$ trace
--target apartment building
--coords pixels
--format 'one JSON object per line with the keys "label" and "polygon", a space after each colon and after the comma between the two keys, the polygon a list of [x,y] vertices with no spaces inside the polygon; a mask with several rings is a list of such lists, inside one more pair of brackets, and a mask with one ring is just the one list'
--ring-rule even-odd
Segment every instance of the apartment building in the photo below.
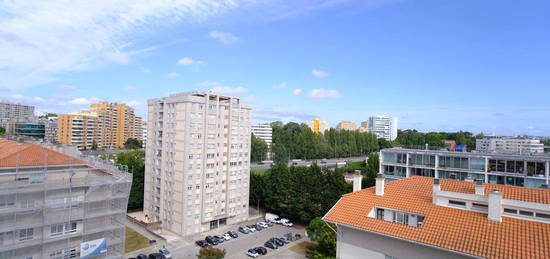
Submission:
{"label": "apartment building", "polygon": [[328,123],[317,118],[317,119],[314,120],[308,123],[308,125],[312,131],[316,134],[320,134],[319,133],[323,134],[325,131],[330,129],[330,127]]}
{"label": "apartment building", "polygon": [[162,229],[184,236],[243,221],[248,218],[249,201],[250,145],[250,128],[251,106],[242,102],[241,98],[209,92],[184,92],[161,98],[148,100],[148,134],[145,165],[145,174],[144,213],[151,222],[161,222]]}
{"label": "apartment building", "polygon": [[10,119],[26,119],[32,117],[34,117],[34,113],[35,107],[29,105],[17,104],[5,101],[0,101],[0,126],[6,127],[7,124]]}
{"label": "apartment building", "polygon": [[91,104],[90,109],[72,113],[59,115],[59,135],[58,139],[59,143],[76,145],[81,149],[87,149],[91,148],[94,142],[100,148],[120,148],[124,147],[124,143],[130,138],[141,139],[142,135],[142,121],[140,117],[135,115],[133,109],[125,104],[102,102]]}
{"label": "apartment building", "polygon": [[369,121],[363,121],[362,120],[361,125],[358,129],[359,132],[367,132],[369,131],[368,122]]}
{"label": "apartment building", "polygon": [[0,139],[0,259],[22,258],[27,259],[76,258],[125,258],[124,245],[126,209],[132,178],[130,174],[123,170],[97,161],[81,157],[76,153],[62,153],[43,146]]}
{"label": "apartment building", "polygon": [[98,114],[93,112],[74,112],[67,114],[62,114],[58,115],[58,134],[57,139],[59,143],[67,144],[76,146],[79,150],[91,150],[94,144],[100,147],[105,146],[99,134],[99,121]]}
{"label": "apartment building", "polygon": [[350,121],[341,121],[337,124],[337,128],[335,129],[342,130],[346,130],[353,131],[357,130],[357,126],[354,122]]}
{"label": "apartment building", "polygon": [[378,138],[383,138],[389,141],[394,141],[397,137],[398,125],[398,121],[396,117],[391,117],[383,115],[378,115],[369,118],[368,125],[369,132],[376,134]]}
{"label": "apartment building", "polygon": [[148,134],[147,127],[147,121],[142,121],[141,128],[141,136],[140,141],[141,139],[144,148],[146,147],[147,139],[147,132]]}
{"label": "apartment building", "polygon": [[482,139],[476,139],[476,151],[492,152],[507,153],[526,154],[539,153],[544,153],[544,144],[537,139],[521,138],[507,137],[491,136],[487,136]]}
{"label": "apartment building", "polygon": [[415,176],[385,183],[384,175],[379,174],[376,180],[376,186],[344,195],[323,218],[327,222],[335,224],[337,233],[336,258],[340,259],[367,258],[379,259],[398,258],[419,259],[462,258],[550,258],[550,241],[547,237],[550,232],[550,190],[520,187],[445,179],[434,179],[429,177]]}
{"label": "apartment building", "polygon": [[256,137],[263,140],[267,143],[268,146],[271,146],[272,140],[272,128],[270,124],[268,123],[264,123],[264,124],[251,125],[251,133],[253,133],[255,137]]}
{"label": "apartment building", "polygon": [[390,148],[381,150],[380,172],[389,179],[399,179],[417,175],[438,178],[444,178],[464,180],[469,179],[480,180],[486,183],[530,187],[537,188],[544,184],[548,184],[549,180],[550,156],[544,155],[528,155],[497,153],[465,152],[441,151],[397,148]]}

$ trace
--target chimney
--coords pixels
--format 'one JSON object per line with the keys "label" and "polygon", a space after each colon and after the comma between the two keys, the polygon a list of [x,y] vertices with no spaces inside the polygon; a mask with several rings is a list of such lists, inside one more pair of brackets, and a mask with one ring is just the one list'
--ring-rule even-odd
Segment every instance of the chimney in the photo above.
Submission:
{"label": "chimney", "polygon": [[376,182],[375,191],[376,195],[383,196],[384,194],[384,186],[385,180],[383,174],[379,173],[378,173],[376,178]]}
{"label": "chimney", "polygon": [[361,190],[362,188],[362,176],[359,172],[359,174],[355,174],[353,177],[353,192],[356,192]]}
{"label": "chimney", "polygon": [[502,221],[502,194],[498,190],[494,189],[493,190],[489,192],[488,199],[488,216],[489,220],[500,222]]}
{"label": "chimney", "polygon": [[481,180],[476,180],[475,187],[475,194],[478,195],[484,195],[484,188],[483,181]]}
{"label": "chimney", "polygon": [[439,178],[434,178],[434,180],[432,190],[432,201],[435,206],[436,204],[437,196],[437,192],[441,191],[440,180]]}

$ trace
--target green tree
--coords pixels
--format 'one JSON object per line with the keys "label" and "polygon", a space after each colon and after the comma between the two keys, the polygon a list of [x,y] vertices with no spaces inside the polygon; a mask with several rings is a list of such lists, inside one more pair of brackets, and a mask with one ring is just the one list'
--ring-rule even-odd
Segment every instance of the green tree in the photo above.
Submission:
{"label": "green tree", "polygon": [[0,136],[4,135],[5,133],[5,128],[1,126],[0,127]]}
{"label": "green tree", "polygon": [[124,148],[127,149],[141,149],[143,144],[142,141],[134,138],[128,138],[124,144]]}
{"label": "green tree", "polygon": [[118,153],[115,157],[115,165],[123,165],[127,166],[130,173],[132,173],[132,178],[133,180],[128,202],[128,210],[143,208],[144,182],[144,173],[145,165],[144,167],[145,152],[142,150],[136,150],[134,151]]}
{"label": "green tree", "polygon": [[379,155],[376,153],[372,153],[368,155],[368,160],[365,172],[365,177],[363,177],[362,188],[366,188],[374,186],[376,177],[379,172],[379,168],[380,162]]}
{"label": "green tree", "polygon": [[321,218],[318,217],[312,220],[311,220],[306,229],[309,238],[315,243],[309,246],[306,254],[308,258],[316,259],[325,258],[335,258],[336,254],[336,233],[332,230],[337,228],[332,224],[324,222]]}
{"label": "green tree", "polygon": [[390,142],[383,138],[378,138],[378,145],[380,149],[391,148],[393,146]]}
{"label": "green tree", "polygon": [[255,137],[255,135],[251,133],[251,152],[250,154],[251,158],[251,162],[258,162],[263,161],[267,159],[268,147],[267,143],[263,140],[259,138]]}
{"label": "green tree", "polygon": [[91,150],[97,150],[98,149],[98,145],[97,145],[96,141],[93,141],[92,145]]}
{"label": "green tree", "polygon": [[204,247],[199,250],[199,254],[197,254],[197,258],[200,259],[220,259],[224,258],[226,253],[225,249],[222,250],[220,249],[209,246],[205,247]]}

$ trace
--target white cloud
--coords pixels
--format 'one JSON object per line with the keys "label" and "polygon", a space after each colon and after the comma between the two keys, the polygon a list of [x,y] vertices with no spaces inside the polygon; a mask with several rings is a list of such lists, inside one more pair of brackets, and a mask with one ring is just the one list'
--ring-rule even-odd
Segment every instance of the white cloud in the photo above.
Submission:
{"label": "white cloud", "polygon": [[126,101],[126,105],[130,106],[134,108],[139,105],[141,105],[141,102],[139,101],[134,101],[136,100],[127,102]]}
{"label": "white cloud", "polygon": [[190,65],[199,65],[204,64],[204,61],[200,60],[195,60],[191,58],[187,57],[182,57],[178,62],[179,65],[189,66]]}
{"label": "white cloud", "polygon": [[60,91],[73,91],[77,89],[73,86],[67,85],[61,85],[56,88]]}
{"label": "white cloud", "polygon": [[218,82],[210,81],[205,81],[200,83],[199,82],[198,86],[210,88],[209,91],[220,93],[231,94],[240,94],[248,92],[248,90],[246,87],[240,86],[235,87],[231,86],[224,85]]}
{"label": "white cloud", "polygon": [[297,96],[301,95],[302,91],[303,90],[298,88],[293,90],[293,94]]}
{"label": "white cloud", "polygon": [[[136,0],[102,1],[78,1],[60,0],[38,1],[14,1],[0,1],[0,9],[3,14],[0,18],[0,85],[14,90],[55,81],[56,75],[65,72],[87,70],[98,66],[107,61],[123,64],[129,64],[133,55],[152,50],[156,47],[139,49],[136,41],[159,31],[157,30],[180,23],[190,24],[204,21],[208,18],[237,7],[241,2],[230,0],[196,1],[182,0],[160,0],[156,1]],[[231,41],[230,36],[224,39]]]}
{"label": "white cloud", "polygon": [[212,31],[211,31],[209,35],[211,38],[215,39],[224,44],[230,44],[238,42],[240,39],[231,33],[226,32],[222,32],[214,30]]}
{"label": "white cloud", "polygon": [[167,76],[169,79],[173,79],[179,76],[179,74],[175,72],[171,72],[167,74]]}
{"label": "white cloud", "polygon": [[344,97],[336,90],[332,90],[320,88],[318,89],[314,89],[309,92],[308,95],[311,98],[319,99],[332,98],[339,98]]}
{"label": "white cloud", "polygon": [[279,89],[283,89],[288,87],[288,83],[287,82],[283,82],[275,86],[274,87],[274,88]]}
{"label": "white cloud", "polygon": [[129,92],[134,91],[137,89],[135,86],[126,86],[124,89],[124,90]]}
{"label": "white cloud", "polygon": [[314,69],[311,72],[311,74],[315,77],[319,78],[323,78],[326,77],[330,75],[328,72],[322,70]]}
{"label": "white cloud", "polygon": [[77,97],[79,98],[75,98],[69,101],[70,104],[77,105],[88,105],[92,103],[98,102],[99,100],[98,98],[94,97],[89,98],[81,97]]}

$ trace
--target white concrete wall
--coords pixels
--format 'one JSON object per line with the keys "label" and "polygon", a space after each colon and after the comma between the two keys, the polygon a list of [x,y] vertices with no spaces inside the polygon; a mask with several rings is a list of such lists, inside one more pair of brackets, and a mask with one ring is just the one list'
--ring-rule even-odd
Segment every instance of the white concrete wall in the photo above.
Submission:
{"label": "white concrete wall", "polygon": [[439,259],[443,258],[448,259],[471,258],[472,257],[464,256],[441,250],[392,238],[366,232],[343,226],[339,226],[338,228],[342,235],[338,245],[337,258],[344,259],[352,259],[356,258],[361,259],[369,258],[376,259],[385,259],[386,255],[402,259]]}

